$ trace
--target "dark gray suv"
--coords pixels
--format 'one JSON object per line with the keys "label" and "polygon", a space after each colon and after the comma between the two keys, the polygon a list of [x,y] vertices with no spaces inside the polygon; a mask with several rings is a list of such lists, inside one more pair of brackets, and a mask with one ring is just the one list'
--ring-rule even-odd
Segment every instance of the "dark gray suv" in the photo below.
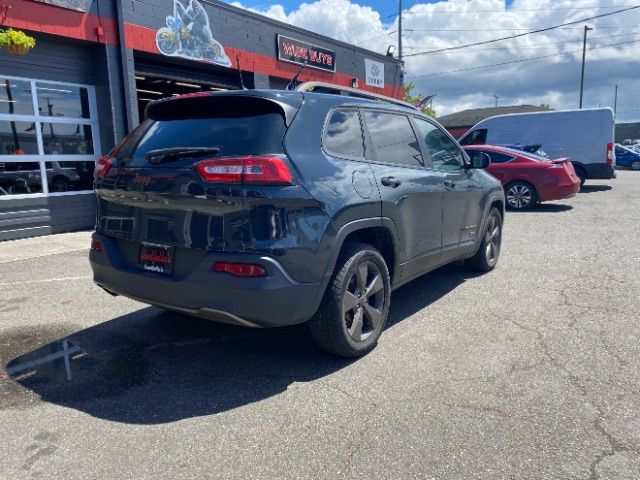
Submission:
{"label": "dark gray suv", "polygon": [[112,294],[123,295],[167,309],[227,323],[258,327],[284,326],[309,321],[311,334],[321,348],[342,356],[359,356],[374,348],[388,317],[391,290],[448,262],[465,258],[470,266],[487,272],[495,267],[500,251],[504,201],[501,184],[482,169],[488,160],[481,155],[472,162],[452,137],[437,123],[411,107],[352,96],[319,93],[257,90],[195,94],[158,101],[147,106],[146,120],[96,165],[94,184],[98,200],[97,224],[89,256],[96,283]]}

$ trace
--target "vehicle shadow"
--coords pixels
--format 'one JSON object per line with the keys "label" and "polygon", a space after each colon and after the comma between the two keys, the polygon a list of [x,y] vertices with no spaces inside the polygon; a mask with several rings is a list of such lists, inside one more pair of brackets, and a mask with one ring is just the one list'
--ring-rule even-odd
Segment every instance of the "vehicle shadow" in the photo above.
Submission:
{"label": "vehicle shadow", "polygon": [[[20,351],[11,352],[10,361],[4,367],[6,379],[15,386],[13,403],[18,404],[32,392],[45,401],[82,411],[95,417],[132,424],[158,424],[222,412],[265,399],[283,392],[293,383],[317,380],[343,368],[356,360],[339,358],[321,352],[313,345],[305,325],[272,329],[252,329],[224,325],[148,307],[43,344],[29,345],[27,338],[38,338],[37,334],[23,335],[18,342],[2,334],[2,343],[20,345]],[[468,271],[462,264],[453,264],[418,279],[393,293],[388,329],[437,300],[476,274]]]}
{"label": "vehicle shadow", "polygon": [[613,189],[611,185],[583,185],[579,191],[578,193],[590,193],[606,191]]}
{"label": "vehicle shadow", "polygon": [[508,213],[514,213],[518,214],[523,213],[557,213],[569,211],[573,209],[572,205],[565,204],[543,203],[539,203],[526,210],[508,210]]}

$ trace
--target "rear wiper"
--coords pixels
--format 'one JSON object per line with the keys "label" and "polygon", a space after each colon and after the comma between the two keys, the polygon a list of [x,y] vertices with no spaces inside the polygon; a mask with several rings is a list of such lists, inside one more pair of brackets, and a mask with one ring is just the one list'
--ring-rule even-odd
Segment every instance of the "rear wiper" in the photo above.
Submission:
{"label": "rear wiper", "polygon": [[144,155],[145,159],[151,163],[156,164],[173,161],[180,158],[200,156],[202,155],[215,154],[219,153],[221,149],[218,147],[174,147],[170,148],[164,148],[152,150],[149,151]]}

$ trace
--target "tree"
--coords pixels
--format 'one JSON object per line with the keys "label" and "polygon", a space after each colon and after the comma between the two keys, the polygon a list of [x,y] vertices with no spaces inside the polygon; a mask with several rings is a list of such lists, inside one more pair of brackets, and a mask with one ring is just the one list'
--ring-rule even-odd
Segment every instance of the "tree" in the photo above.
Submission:
{"label": "tree", "polygon": [[549,104],[547,103],[542,103],[538,106],[545,109],[547,110],[550,110],[551,108]]}
{"label": "tree", "polygon": [[[425,95],[418,94],[414,97],[413,92],[415,88],[415,84],[411,82],[404,86],[404,101],[413,105],[414,105],[424,98],[425,98]],[[431,108],[427,106],[423,106],[421,109],[422,112],[433,117],[437,116],[436,115],[436,111]]]}

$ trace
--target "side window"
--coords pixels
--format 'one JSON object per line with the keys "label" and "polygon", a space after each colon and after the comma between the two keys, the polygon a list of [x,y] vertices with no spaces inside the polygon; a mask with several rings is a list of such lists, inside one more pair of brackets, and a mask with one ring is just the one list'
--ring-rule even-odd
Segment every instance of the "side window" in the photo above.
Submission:
{"label": "side window", "polygon": [[341,110],[332,112],[326,130],[324,143],[326,151],[337,156],[356,157],[364,157],[363,137],[358,112],[355,110]]}
{"label": "side window", "polygon": [[364,117],[370,136],[375,155],[377,161],[418,168],[423,167],[423,161],[419,143],[407,116],[400,114],[387,113],[368,111],[363,111]]}
{"label": "side window", "polygon": [[461,141],[461,145],[482,145],[486,144],[487,132],[487,128],[477,129],[472,132],[468,135]]}
{"label": "side window", "polygon": [[419,131],[424,140],[432,161],[433,169],[441,171],[458,171],[464,168],[465,163],[463,154],[461,150],[446,134],[433,124],[422,119],[416,118],[415,120]]}
{"label": "side window", "polygon": [[491,160],[491,163],[505,163],[510,161],[514,159],[515,157],[505,154],[497,152],[491,151],[484,151],[490,156]]}

